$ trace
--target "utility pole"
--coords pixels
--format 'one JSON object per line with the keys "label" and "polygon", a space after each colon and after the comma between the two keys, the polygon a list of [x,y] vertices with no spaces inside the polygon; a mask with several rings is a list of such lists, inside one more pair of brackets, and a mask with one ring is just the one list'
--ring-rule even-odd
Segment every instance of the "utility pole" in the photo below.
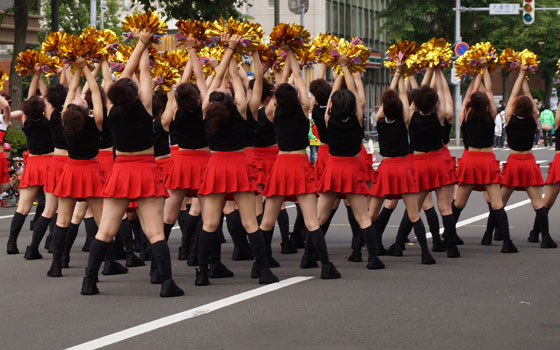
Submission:
{"label": "utility pole", "polygon": [[96,0],[90,0],[90,26],[96,27]]}
{"label": "utility pole", "polygon": [[[456,146],[460,146],[460,121],[459,119],[462,105],[461,96],[461,81],[459,80],[454,86],[455,121],[455,142]],[[461,0],[456,0],[455,15],[455,44],[462,42],[461,33],[461,15],[460,17]]]}
{"label": "utility pole", "polygon": [[274,0],[274,24],[275,26],[279,24],[280,22],[280,1],[278,0]]}
{"label": "utility pole", "polygon": [[51,30],[54,32],[59,30],[59,1],[57,0],[51,0]]}

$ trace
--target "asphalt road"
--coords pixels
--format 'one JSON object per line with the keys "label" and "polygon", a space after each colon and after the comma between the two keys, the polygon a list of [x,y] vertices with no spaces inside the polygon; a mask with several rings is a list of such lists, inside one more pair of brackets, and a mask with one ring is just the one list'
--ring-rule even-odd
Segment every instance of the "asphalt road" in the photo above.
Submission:
{"label": "asphalt road", "polygon": [[[487,247],[479,244],[485,225],[485,219],[471,222],[457,230],[465,242],[459,259],[447,259],[444,253],[434,253],[437,265],[425,266],[420,264],[420,249],[414,242],[408,246],[404,257],[381,257],[387,266],[385,270],[369,271],[364,263],[347,262],[351,235],[344,208],[339,209],[327,237],[332,260],[342,274],[342,280],[319,280],[320,269],[302,270],[298,268],[301,252],[296,255],[280,255],[278,229],[272,251],[282,266],[274,270],[283,283],[262,287],[249,277],[250,263],[230,261],[232,244],[224,244],[223,262],[237,274],[234,279],[214,280],[209,287],[194,287],[194,269],[176,259],[180,239],[178,230],[174,230],[170,239],[175,280],[186,292],[183,298],[159,299],[159,286],[149,285],[148,266],[130,269],[128,275],[100,277],[100,295],[86,297],[79,294],[87,254],[79,251],[85,236],[82,226],[72,254],[71,268],[63,271],[65,277],[55,279],[45,276],[50,264],[49,254],[39,261],[25,261],[22,255],[7,256],[5,249],[13,209],[0,209],[0,349],[62,349],[82,344],[81,349],[91,349],[107,344],[107,349],[378,349],[560,349],[560,300],[557,296],[560,289],[560,250],[544,250],[526,240],[535,214],[528,203],[508,210],[512,236],[520,252],[516,254],[500,254],[500,243]],[[487,208],[481,194],[474,193],[460,218],[464,220],[486,213]],[[392,217],[385,235],[385,245],[392,243],[404,207],[400,203]],[[545,175],[554,151],[537,149],[535,155]],[[560,242],[558,208],[550,210],[550,227],[554,238]],[[31,241],[31,235],[27,222],[19,240],[20,251]],[[527,199],[526,193],[515,193],[508,204],[515,204]],[[495,153],[500,160],[506,160],[507,151],[499,150]],[[295,209],[289,210],[292,225],[295,218]],[[310,276],[310,279],[291,279],[298,276]],[[461,151],[452,150],[455,156]],[[86,343],[97,339],[98,343]]]}

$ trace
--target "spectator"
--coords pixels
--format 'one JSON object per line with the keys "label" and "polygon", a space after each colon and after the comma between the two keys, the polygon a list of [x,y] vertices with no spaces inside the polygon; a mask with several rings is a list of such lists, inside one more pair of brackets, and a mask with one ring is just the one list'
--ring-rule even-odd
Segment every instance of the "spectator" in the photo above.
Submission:
{"label": "spectator", "polygon": [[552,131],[554,130],[554,126],[555,118],[553,113],[549,108],[544,108],[540,114],[540,122],[543,135],[544,143],[544,147],[552,146]]}
{"label": "spectator", "polygon": [[497,114],[495,119],[494,140],[494,147],[497,147],[502,148],[504,144],[501,144],[502,134],[506,133],[503,129],[504,119],[504,112],[503,110]]}
{"label": "spectator", "polygon": [[316,156],[318,148],[319,147],[321,143],[319,139],[317,128],[312,118],[310,120],[310,128],[308,136],[309,137],[310,149],[309,155],[311,163],[315,164]]}

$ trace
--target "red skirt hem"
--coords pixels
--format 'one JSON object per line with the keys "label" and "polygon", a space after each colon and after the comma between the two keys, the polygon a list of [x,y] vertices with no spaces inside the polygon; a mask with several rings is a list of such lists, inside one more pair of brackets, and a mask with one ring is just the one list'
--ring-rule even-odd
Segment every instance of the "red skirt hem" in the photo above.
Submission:
{"label": "red skirt hem", "polygon": [[384,158],[379,165],[377,172],[377,182],[372,185],[370,192],[371,195],[377,197],[384,197],[388,199],[400,199],[402,194],[414,194],[419,192],[418,188],[412,167],[407,157],[397,157],[395,158]]}
{"label": "red skirt hem", "polygon": [[501,179],[499,161],[497,161],[493,152],[479,152],[465,151],[462,156],[458,161],[457,178],[459,185],[475,185],[473,190],[480,191],[485,191],[486,189],[485,185],[492,184],[499,184]]}
{"label": "red skirt hem", "polygon": [[346,199],[346,194],[356,194],[369,195],[369,190],[365,183],[363,165],[358,157],[338,157],[330,155],[327,161],[325,169],[321,178],[317,186],[319,193],[330,192],[338,193],[338,198]]}
{"label": "red skirt hem", "polygon": [[364,181],[368,181],[375,182],[376,180],[376,173],[374,169],[373,168],[373,155],[368,154],[364,146],[362,144],[361,149],[361,150],[359,154],[359,158],[363,175]]}
{"label": "red skirt hem", "polygon": [[49,170],[47,173],[46,179],[44,187],[44,191],[49,193],[53,193],[57,185],[60,181],[60,177],[62,173],[66,163],[69,159],[69,157],[65,155],[53,155],[49,166]]}
{"label": "red skirt hem", "polygon": [[9,163],[4,153],[5,152],[0,152],[0,183],[8,183],[10,179],[9,176]]}
{"label": "red skirt hem", "polygon": [[103,184],[97,159],[89,160],[82,160],[68,159],[53,193],[56,197],[67,197],[82,200],[93,197],[101,197],[103,189]]}
{"label": "red skirt hem", "polygon": [[512,187],[517,191],[525,191],[527,187],[536,186],[544,186],[544,182],[540,168],[541,167],[537,164],[533,154],[510,154],[506,162],[502,168],[501,185],[504,187]]}
{"label": "red skirt hem", "polygon": [[553,184],[560,183],[560,152],[556,153],[553,160],[549,165],[548,173],[547,178],[545,184]]}
{"label": "red skirt hem", "polygon": [[187,190],[187,197],[196,197],[202,183],[204,174],[208,164],[211,154],[209,151],[193,150],[179,150],[174,154],[173,161],[166,178],[165,179],[165,185],[168,189],[175,190],[179,189],[183,190]]}
{"label": "red skirt hem", "polygon": [[449,158],[447,158],[445,153],[440,150],[436,151],[412,156],[412,165],[419,191],[428,190],[433,190],[445,186],[457,183],[456,175]]}
{"label": "red skirt hem", "polygon": [[46,182],[47,175],[49,171],[49,167],[52,159],[52,155],[37,155],[35,156],[28,156],[25,162],[23,172],[21,176],[19,188],[25,188],[33,186],[44,186]]}
{"label": "red skirt hem", "polygon": [[167,158],[156,159],[156,162],[158,171],[158,175],[161,181],[164,183],[168,176],[169,176],[170,170],[173,164],[173,159],[170,157],[165,157]]}
{"label": "red skirt hem", "polygon": [[113,151],[104,150],[100,150],[97,156],[97,159],[99,164],[99,168],[102,180],[104,182],[107,180],[108,176],[112,169],[114,162],[114,158]]}
{"label": "red skirt hem", "polygon": [[283,196],[285,200],[295,202],[298,195],[309,194],[318,194],[314,174],[313,168],[306,154],[279,154],[272,169],[272,172],[263,192],[263,196],[267,197],[276,196]]}
{"label": "red skirt hem", "polygon": [[329,155],[329,146],[325,144],[321,144],[318,148],[317,151],[314,169],[314,174],[316,179],[320,179],[322,176],[324,172]]}
{"label": "red skirt hem", "polygon": [[279,151],[277,146],[273,146],[269,147],[253,147],[253,151],[256,163],[257,170],[256,179],[257,184],[265,186],[272,171],[272,169],[275,161],[278,155]]}

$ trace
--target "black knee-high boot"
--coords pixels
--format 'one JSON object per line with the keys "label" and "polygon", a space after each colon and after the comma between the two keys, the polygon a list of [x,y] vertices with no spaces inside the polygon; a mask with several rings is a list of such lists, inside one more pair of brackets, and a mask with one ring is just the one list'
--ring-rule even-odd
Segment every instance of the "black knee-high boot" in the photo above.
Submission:
{"label": "black knee-high boot", "polygon": [[308,236],[311,241],[316,252],[320,259],[322,268],[321,275],[321,279],[336,279],[341,277],[340,273],[337,270],[334,265],[330,262],[324,233],[322,229],[318,228],[317,230],[312,231],[308,231]]}
{"label": "black knee-high boot", "polygon": [[249,239],[252,251],[255,258],[251,272],[251,278],[259,278],[259,284],[267,284],[274,283],[279,281],[278,279],[272,272],[268,267],[269,266],[265,240],[262,232],[263,231],[259,230],[255,232],[248,234],[248,239]]}
{"label": "black knee-high boot", "polygon": [[321,226],[323,230],[323,234],[324,232],[325,236],[330,226],[330,224],[332,220],[335,215],[338,208],[339,207],[332,209],[327,220],[325,224]]}
{"label": "black knee-high boot", "polygon": [[53,237],[51,243],[53,252],[52,259],[52,263],[50,268],[48,272],[47,271],[47,276],[52,277],[62,277],[62,258],[66,243],[67,237],[68,228],[63,228],[56,225],[53,233]]}
{"label": "black knee-high boot", "polygon": [[188,260],[190,252],[191,241],[197,226],[199,217],[190,215],[187,211],[185,216],[181,230],[181,245],[179,249],[179,253],[178,260]]}
{"label": "black knee-high boot", "polygon": [[39,218],[40,217],[41,217],[45,207],[45,197],[43,192],[40,192],[36,197],[37,204],[36,208],[35,213],[32,220],[30,220],[30,228],[31,232],[34,228],[34,225]]}
{"label": "black knee-high boot", "polygon": [[17,239],[27,216],[16,211],[11,221],[9,238],[7,244],[7,254],[18,254],[19,252],[17,245]]}
{"label": "black knee-high boot", "polygon": [[406,210],[405,210],[398,229],[396,239],[394,243],[388,248],[387,254],[391,256],[403,256],[403,252],[405,249],[405,242],[407,238],[413,227],[413,223],[411,222],[409,218]]}
{"label": "black knee-high boot", "polygon": [[[352,233],[352,237],[351,246],[352,252],[348,258],[348,261],[355,262],[362,262],[362,254],[361,250],[364,245],[364,239],[360,228],[355,219],[351,206],[346,206],[347,214]],[[377,248],[377,244],[375,244],[375,248]]]}
{"label": "black knee-high boot", "polygon": [[302,213],[298,203],[295,203],[296,207],[297,213],[292,234],[291,233],[291,238],[292,244],[295,248],[299,249],[305,247],[305,243],[306,235],[304,222]]}
{"label": "black knee-high boot", "polygon": [[234,276],[234,273],[225,266],[221,261],[221,246],[222,244],[219,240],[218,242],[209,247],[209,271],[208,276],[211,278],[229,278]]}
{"label": "black knee-high boot", "polygon": [[511,239],[509,229],[509,224],[507,215],[503,207],[497,210],[494,210],[496,218],[496,229],[502,231],[504,236],[503,246],[501,252],[504,253],[515,253],[519,251],[515,246]]}
{"label": "black knee-high boot", "polygon": [[172,224],[164,223],[164,233],[165,241],[167,242],[170,236],[172,228],[173,228],[174,224]]}
{"label": "black knee-high boot", "polygon": [[[496,228],[496,219],[495,214],[492,209],[490,203],[486,203],[488,204],[489,216],[488,214],[487,224],[485,232],[481,241],[481,245],[491,245],[492,243],[492,235],[493,235]],[[498,236],[499,234],[497,230],[496,229],[495,238],[499,238]]]}
{"label": "black knee-high boot", "polygon": [[125,250],[126,257],[126,261],[125,263],[126,267],[134,267],[145,266],[145,262],[134,254],[134,246],[133,239],[132,226],[129,220],[126,218],[121,221],[119,230],[121,239]]}
{"label": "black knee-high boot", "polygon": [[126,253],[124,249],[124,246],[121,231],[122,228],[119,224],[119,229],[116,234],[114,238],[113,243],[111,248],[113,253],[112,252],[114,260],[119,260],[126,259]]}
{"label": "black knee-high boot", "polygon": [[422,251],[421,258],[421,263],[428,265],[436,263],[435,259],[431,256],[428,246],[426,237],[426,233],[424,225],[420,217],[419,220],[411,224],[413,225],[415,234]]}
{"label": "black knee-high boot", "polygon": [[544,207],[536,210],[536,218],[538,222],[538,225],[542,234],[542,239],[541,248],[557,248],[557,245],[550,235],[549,230],[548,210]]}
{"label": "black knee-high boot", "polygon": [[295,247],[290,239],[289,228],[289,217],[286,209],[281,209],[278,216],[277,221],[280,230],[281,236],[281,254],[297,254],[297,248]]}
{"label": "black knee-high boot", "polygon": [[90,247],[91,243],[97,232],[98,228],[93,217],[89,217],[91,218],[85,218],[84,221],[85,228],[86,234],[86,239],[82,248],[82,251],[87,252],[89,252]]}
{"label": "black knee-high boot", "polygon": [[121,264],[115,261],[115,239],[109,243],[104,262],[104,268],[102,272],[103,275],[111,275],[124,274],[128,272],[128,269]]}
{"label": "black knee-high boot", "polygon": [[45,242],[44,248],[50,253],[52,253],[52,250],[50,246],[50,242],[52,239],[53,234],[56,221],[57,221],[58,213],[55,213],[53,217],[49,223],[48,228],[48,232]]}
{"label": "black knee-high boot", "polygon": [[146,236],[143,232],[140,222],[138,218],[129,221],[131,225],[134,236],[140,238],[140,259],[143,261],[151,261],[151,252],[149,247],[149,243]]}
{"label": "black knee-high boot", "polygon": [[265,246],[268,260],[268,266],[269,268],[273,268],[280,267],[280,265],[278,261],[272,257],[272,253],[271,244],[273,236],[274,228],[274,226],[272,229],[267,231],[263,230],[262,229],[262,234],[264,238],[265,242]]}
{"label": "black knee-high boot", "polygon": [[[460,215],[463,209],[464,208],[458,208],[455,206],[455,202],[453,200],[452,205],[452,212],[454,216],[455,220],[455,222],[456,224],[459,220]],[[457,245],[462,245],[465,243],[464,242],[458,235],[455,230],[455,240]]]}
{"label": "black knee-high boot", "polygon": [[167,242],[165,240],[159,241],[152,244],[153,261],[154,259],[161,282],[160,297],[172,297],[185,295],[182,289],[176,285],[172,278],[171,256]]}
{"label": "black knee-high boot", "polygon": [[198,245],[198,268],[196,271],[195,286],[205,286],[210,284],[209,279],[209,261],[210,251],[213,250],[216,245],[219,245],[219,238],[217,232],[208,232],[202,229],[201,229],[199,234]]}
{"label": "black knee-high boot", "polygon": [[305,243],[304,253],[302,256],[300,264],[300,268],[305,269],[318,267],[315,251],[307,229],[305,229],[306,236]]}
{"label": "black knee-high boot", "polygon": [[246,260],[251,261],[254,259],[253,255],[247,239],[247,235],[246,231],[242,225],[241,218],[238,210],[236,209],[231,213],[226,215],[226,222],[227,228],[233,242],[234,246],[232,256],[232,260],[237,261],[242,261]]}
{"label": "black knee-high boot", "polygon": [[[63,250],[62,259],[62,268],[68,268],[70,259],[70,252],[78,233],[79,228],[79,224],[70,223],[69,227],[67,228],[66,235],[66,239]],[[54,242],[56,231],[58,226],[55,226],[55,231],[53,234],[53,240]],[[53,262],[55,253],[53,249]]]}
{"label": "black knee-high boot", "polygon": [[456,258],[460,257],[460,253],[457,244],[456,221],[454,216],[451,214],[446,216],[442,216],[442,220],[444,225],[444,228],[447,233],[447,238],[443,241],[447,252],[447,256],[450,258]]}
{"label": "black knee-high boot", "polygon": [[24,258],[28,260],[32,260],[41,259],[42,255],[40,254],[38,249],[41,241],[47,229],[49,224],[52,219],[41,216],[37,221],[34,226],[31,245],[27,246]]}
{"label": "black knee-high boot", "polygon": [[102,262],[104,259],[108,249],[109,243],[101,241],[95,238],[91,242],[90,249],[88,259],[88,264],[85,271],[85,276],[83,280],[81,291],[81,295],[93,295],[99,293],[96,283],[98,282],[98,272]]}
{"label": "black knee-high boot", "polygon": [[439,232],[440,228],[439,218],[436,211],[434,207],[424,210],[429,228],[432,235],[432,252],[445,252],[445,247],[442,240]]}
{"label": "black knee-high boot", "polygon": [[[534,221],[533,228],[530,233],[528,238],[528,242],[535,243],[540,243],[539,236],[541,232],[537,218],[537,215],[535,215]],[[550,208],[543,207],[547,212],[548,214],[549,209]]]}
{"label": "black knee-high boot", "polygon": [[200,238],[200,233],[202,229],[202,223],[201,216],[197,216],[197,222],[196,227],[193,234],[191,238],[190,251],[189,256],[187,261],[187,265],[192,266],[197,266],[199,265],[198,254],[198,250],[199,250],[198,246]]}
{"label": "black knee-high boot", "polygon": [[376,246],[377,244],[375,232],[373,225],[372,225],[367,228],[359,230],[366,244],[368,251],[368,260],[367,269],[382,269],[386,267],[381,260],[377,257],[376,252]]}
{"label": "black knee-high boot", "polygon": [[181,230],[182,231],[185,224],[185,221],[187,217],[188,212],[185,210],[180,210],[178,216],[178,223]]}
{"label": "black knee-high boot", "polygon": [[387,254],[387,252],[383,245],[383,240],[382,240],[384,232],[391,216],[394,210],[395,209],[391,209],[383,207],[377,218],[373,223],[375,229],[378,251],[378,256],[385,255]]}

